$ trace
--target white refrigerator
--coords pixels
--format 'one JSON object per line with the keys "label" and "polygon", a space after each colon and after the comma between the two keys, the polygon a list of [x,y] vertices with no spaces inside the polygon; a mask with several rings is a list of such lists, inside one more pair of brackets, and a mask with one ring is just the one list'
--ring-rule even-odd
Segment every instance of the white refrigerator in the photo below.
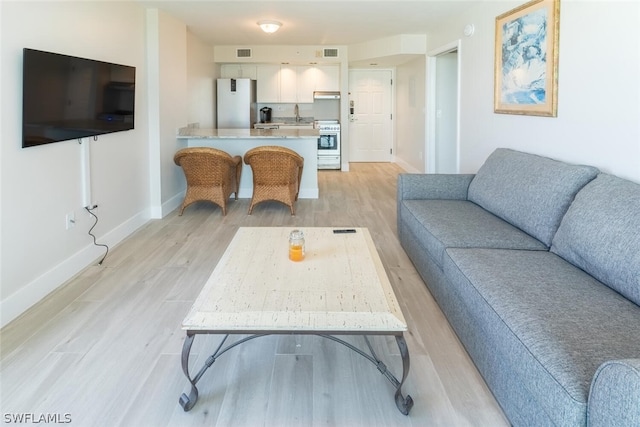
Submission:
{"label": "white refrigerator", "polygon": [[256,81],[247,78],[241,79],[235,79],[223,78],[217,80],[217,129],[251,129],[256,122],[258,116],[256,98]]}

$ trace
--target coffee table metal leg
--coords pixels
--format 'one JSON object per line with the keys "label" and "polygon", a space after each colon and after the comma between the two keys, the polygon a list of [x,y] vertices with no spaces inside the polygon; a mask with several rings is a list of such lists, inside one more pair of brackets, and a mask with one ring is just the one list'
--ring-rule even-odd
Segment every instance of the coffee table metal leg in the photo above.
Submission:
{"label": "coffee table metal leg", "polygon": [[[400,382],[377,356],[366,335],[363,336],[371,354],[368,354],[347,342],[334,336],[322,334],[317,335],[334,341],[344,345],[366,358],[376,365],[378,369],[393,385],[396,389],[395,396],[395,401],[398,408],[402,414],[407,415],[413,406],[414,403],[410,395],[403,396],[401,389],[409,373],[410,362],[408,348],[402,335],[396,336],[396,341],[399,348],[403,364],[403,368],[402,377]],[[252,335],[239,340],[223,348],[224,344],[229,336],[228,334],[223,338],[215,352],[207,359],[204,365],[195,377],[191,378],[189,371],[189,354],[196,334],[191,332],[187,332],[187,336],[183,345],[182,355],[181,359],[183,372],[191,385],[191,390],[188,396],[184,393],[179,397],[179,402],[185,412],[191,410],[198,400],[198,391],[196,384],[208,368],[212,366],[216,359],[224,353],[232,348],[245,342],[269,334],[262,334]]]}
{"label": "coffee table metal leg", "polygon": [[410,395],[403,397],[401,389],[408,375],[410,366],[410,359],[407,345],[403,335],[396,336],[396,341],[399,348],[403,364],[403,368],[402,377],[400,381],[391,373],[383,362],[379,359],[369,341],[367,336],[364,337],[373,358],[376,362],[378,370],[393,384],[396,389],[396,392],[394,396],[397,407],[403,415],[407,415],[413,406],[413,401]]}
{"label": "coffee table metal leg", "polygon": [[195,338],[195,334],[186,333],[188,334],[184,341],[181,359],[182,367],[183,372],[191,384],[191,390],[188,396],[184,393],[180,396],[179,403],[185,411],[189,411],[196,404],[198,397],[198,391],[196,385],[197,379],[191,379],[189,372],[189,356],[191,347]]}
{"label": "coffee table metal leg", "polygon": [[255,334],[241,339],[224,347],[225,343],[229,337],[229,334],[226,334],[219,344],[214,353],[207,359],[202,367],[195,377],[191,378],[189,371],[189,354],[196,334],[192,332],[187,332],[187,336],[183,345],[182,356],[182,368],[183,372],[191,384],[191,390],[188,396],[184,393],[180,396],[179,401],[185,412],[191,410],[196,403],[198,398],[198,391],[196,384],[204,374],[213,364],[217,358],[229,350],[247,341],[264,336],[269,334]]}
{"label": "coffee table metal leg", "polygon": [[387,367],[382,360],[378,358],[369,340],[368,336],[364,335],[364,339],[368,347],[370,354],[365,353],[364,351],[341,339],[331,335],[319,334],[317,335],[337,342],[349,348],[367,359],[374,364],[377,368],[392,384],[396,388],[395,401],[398,408],[403,415],[407,415],[413,406],[413,401],[410,395],[404,397],[401,390],[402,386],[408,375],[410,366],[408,348],[402,335],[396,336],[396,341],[400,350],[403,366],[402,379],[399,381]]}
{"label": "coffee table metal leg", "polygon": [[410,395],[403,397],[401,389],[403,384],[408,376],[410,364],[408,349],[405,339],[402,335],[396,336],[396,341],[399,348],[403,363],[403,371],[401,381],[397,385],[395,396],[396,405],[402,414],[407,415],[413,406],[414,403]]}

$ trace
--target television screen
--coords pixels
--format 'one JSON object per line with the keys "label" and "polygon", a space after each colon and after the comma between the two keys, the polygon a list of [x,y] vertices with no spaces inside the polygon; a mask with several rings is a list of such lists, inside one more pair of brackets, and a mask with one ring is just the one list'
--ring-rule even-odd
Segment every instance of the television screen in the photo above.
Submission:
{"label": "television screen", "polygon": [[50,143],[134,129],[135,84],[135,67],[122,65],[24,48],[23,57],[23,148]]}

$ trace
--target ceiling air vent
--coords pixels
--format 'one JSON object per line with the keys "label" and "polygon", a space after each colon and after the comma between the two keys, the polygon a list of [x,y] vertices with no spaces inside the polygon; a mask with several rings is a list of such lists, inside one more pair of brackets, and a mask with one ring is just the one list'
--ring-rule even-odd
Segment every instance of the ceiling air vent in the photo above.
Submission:
{"label": "ceiling air vent", "polygon": [[334,48],[327,48],[323,49],[323,57],[328,58],[337,58],[338,56],[338,49]]}
{"label": "ceiling air vent", "polygon": [[236,57],[239,58],[251,58],[252,56],[252,50],[249,48],[238,48],[236,51]]}

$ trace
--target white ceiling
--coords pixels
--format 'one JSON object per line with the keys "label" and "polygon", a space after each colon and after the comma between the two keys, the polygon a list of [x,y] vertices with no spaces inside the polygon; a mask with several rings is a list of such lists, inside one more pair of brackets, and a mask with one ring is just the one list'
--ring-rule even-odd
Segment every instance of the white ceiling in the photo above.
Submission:
{"label": "white ceiling", "polygon": [[[453,0],[374,1],[360,0],[341,1],[329,0],[281,0],[277,1],[213,0],[134,0],[139,3],[165,11],[186,23],[189,30],[210,45],[350,45],[401,34],[425,34],[442,20],[468,9],[475,1]],[[256,23],[264,18],[280,21],[283,25],[279,31],[269,35],[262,32]]]}

